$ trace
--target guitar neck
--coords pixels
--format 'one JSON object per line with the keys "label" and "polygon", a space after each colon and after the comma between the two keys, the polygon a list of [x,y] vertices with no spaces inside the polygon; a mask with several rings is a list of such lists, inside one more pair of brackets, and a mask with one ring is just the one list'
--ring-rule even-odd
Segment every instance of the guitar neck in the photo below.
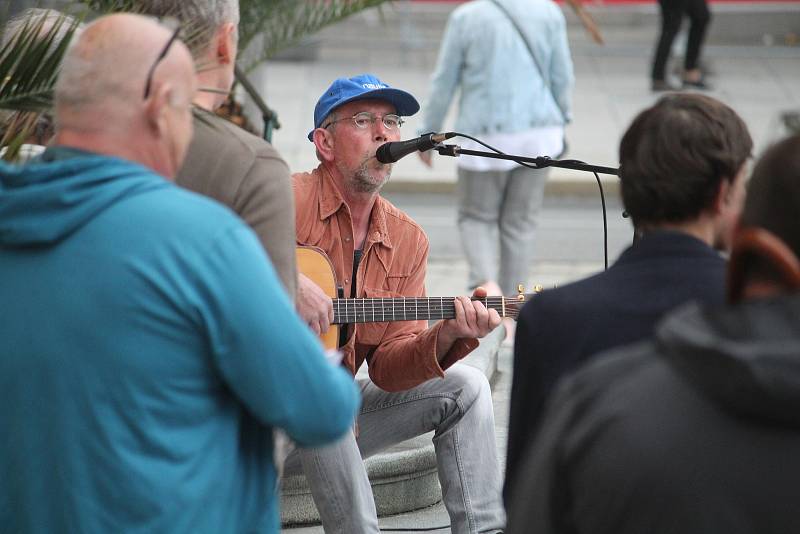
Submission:
{"label": "guitar neck", "polygon": [[[333,299],[334,320],[332,324],[425,320],[431,320],[450,319],[455,317],[454,297],[430,297],[404,298],[395,298]],[[472,298],[481,302],[489,309],[495,309],[501,317],[516,317],[519,310],[516,299],[499,296]]]}

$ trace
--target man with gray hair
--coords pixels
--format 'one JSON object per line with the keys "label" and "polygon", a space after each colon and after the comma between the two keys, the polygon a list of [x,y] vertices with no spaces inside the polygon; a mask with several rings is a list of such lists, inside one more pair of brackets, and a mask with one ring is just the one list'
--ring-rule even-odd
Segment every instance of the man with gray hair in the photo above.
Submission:
{"label": "man with gray hair", "polygon": [[198,92],[193,102],[195,106],[194,137],[184,164],[176,179],[178,185],[215,199],[231,208],[255,231],[289,294],[293,299],[297,284],[296,277],[294,207],[289,168],[274,148],[267,142],[247,132],[213,113],[223,103],[233,84],[238,42],[239,0],[136,0],[135,6],[150,15],[175,17],[185,26],[191,27],[193,35],[189,45],[198,68]]}
{"label": "man with gray hair", "polygon": [[333,442],[350,429],[359,404],[358,392],[347,372],[326,362],[318,341],[299,319],[253,232],[227,208],[170,183],[182,164],[192,133],[191,103],[197,86],[188,49],[160,24],[139,15],[121,14],[101,18],[89,25],[65,55],[55,94],[56,137],[38,161],[22,166],[0,164],[0,301],[9,311],[0,322],[0,429],[0,530],[11,532],[278,532],[276,470],[272,458],[272,429],[280,428],[305,448]]}

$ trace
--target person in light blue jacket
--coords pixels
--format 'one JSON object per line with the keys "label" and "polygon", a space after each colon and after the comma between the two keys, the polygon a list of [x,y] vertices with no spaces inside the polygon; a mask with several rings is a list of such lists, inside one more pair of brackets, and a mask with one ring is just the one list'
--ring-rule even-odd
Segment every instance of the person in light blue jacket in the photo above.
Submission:
{"label": "person in light blue jacket", "polygon": [[[440,131],[454,94],[461,90],[454,130],[476,137],[507,153],[528,156],[556,156],[563,151],[564,127],[571,119],[571,96],[574,78],[563,13],[552,0],[475,0],[455,8],[448,21],[427,98],[423,103],[424,116],[420,132]],[[533,237],[536,217],[541,205],[547,170],[533,170],[508,161],[461,155],[458,159],[458,220],[464,251],[469,262],[469,287],[482,285],[507,294],[516,291],[517,284],[526,282],[533,251]],[[468,140],[460,144],[461,148],[486,149]],[[432,152],[421,153],[423,161],[430,165]],[[497,255],[499,231],[499,261]]]}
{"label": "person in light blue jacket", "polygon": [[349,372],[326,362],[319,341],[303,326],[254,233],[226,207],[170,183],[186,152],[192,129],[191,100],[197,83],[187,47],[154,21],[134,15],[111,15],[91,23],[67,53],[56,88],[56,138],[40,159],[22,166],[0,165],[0,299],[4,311],[0,324],[0,531],[17,533],[94,532],[277,533],[279,529],[271,429],[281,428],[302,447],[320,446],[335,441],[351,429],[360,398]]}

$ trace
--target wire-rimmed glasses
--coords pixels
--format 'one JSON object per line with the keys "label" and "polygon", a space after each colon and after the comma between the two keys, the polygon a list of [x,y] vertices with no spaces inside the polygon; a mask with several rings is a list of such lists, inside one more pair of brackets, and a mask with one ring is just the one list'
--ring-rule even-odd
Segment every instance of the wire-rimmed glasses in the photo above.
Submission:
{"label": "wire-rimmed glasses", "polygon": [[386,114],[382,116],[378,116],[370,112],[360,112],[350,117],[345,117],[329,121],[321,128],[327,128],[334,123],[347,120],[352,120],[356,127],[362,131],[374,125],[380,119],[384,127],[388,130],[398,131],[405,121],[398,114]]}

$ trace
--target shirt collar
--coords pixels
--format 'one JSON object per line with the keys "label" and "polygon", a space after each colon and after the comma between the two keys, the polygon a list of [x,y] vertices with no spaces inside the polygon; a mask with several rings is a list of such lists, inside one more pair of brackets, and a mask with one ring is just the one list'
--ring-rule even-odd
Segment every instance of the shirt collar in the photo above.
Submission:
{"label": "shirt collar", "polygon": [[[342,209],[346,207],[344,200],[330,173],[322,164],[318,167],[320,183],[319,212],[320,220],[327,219]],[[376,243],[380,243],[389,248],[393,248],[389,235],[386,216],[386,207],[387,201],[379,195],[371,211],[367,240]]]}

